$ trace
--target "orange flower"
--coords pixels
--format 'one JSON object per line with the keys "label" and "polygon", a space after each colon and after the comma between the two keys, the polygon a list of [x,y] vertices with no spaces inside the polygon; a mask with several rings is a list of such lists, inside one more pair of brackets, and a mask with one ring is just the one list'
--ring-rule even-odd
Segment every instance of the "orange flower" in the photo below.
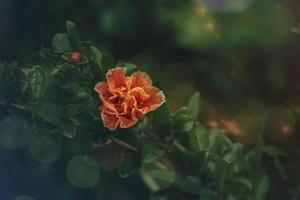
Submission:
{"label": "orange flower", "polygon": [[101,100],[103,104],[100,108],[101,112],[101,116],[105,126],[110,130],[115,130],[118,126],[122,128],[128,128],[133,126],[141,119],[145,116],[145,114],[156,109],[165,102],[165,96],[162,91],[152,85],[152,82],[150,78],[146,73],[142,72],[135,72],[130,76],[126,78],[126,68],[121,67],[117,67],[108,71],[106,75],[107,81],[97,83],[94,89],[98,93]]}

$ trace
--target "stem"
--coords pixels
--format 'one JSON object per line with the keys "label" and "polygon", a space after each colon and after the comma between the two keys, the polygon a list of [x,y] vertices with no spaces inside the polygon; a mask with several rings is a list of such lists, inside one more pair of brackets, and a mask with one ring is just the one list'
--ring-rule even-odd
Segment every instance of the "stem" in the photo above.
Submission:
{"label": "stem", "polygon": [[9,106],[13,108],[20,109],[18,110],[23,110],[27,111],[26,107],[23,106],[18,104],[12,103],[8,103],[2,102],[1,101],[0,106]]}
{"label": "stem", "polygon": [[175,140],[174,143],[173,143],[176,148],[181,151],[186,152],[187,151],[186,147],[185,147],[177,142]]}
{"label": "stem", "polygon": [[127,143],[122,140],[119,139],[112,136],[110,138],[112,141],[125,148],[133,151],[138,152],[136,148]]}
{"label": "stem", "polygon": [[223,170],[223,172],[221,178],[219,188],[221,198],[223,196],[224,184],[226,174],[227,170],[227,166],[225,166]]}

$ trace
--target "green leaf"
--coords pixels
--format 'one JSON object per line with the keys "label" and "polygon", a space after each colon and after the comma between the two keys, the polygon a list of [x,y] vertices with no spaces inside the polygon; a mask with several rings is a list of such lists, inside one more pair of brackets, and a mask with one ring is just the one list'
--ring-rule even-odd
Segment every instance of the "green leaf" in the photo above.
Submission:
{"label": "green leaf", "polygon": [[162,105],[156,110],[149,115],[147,116],[151,116],[151,120],[150,120],[153,125],[153,128],[158,131],[162,131],[162,129],[169,129],[170,126],[171,128],[171,116],[168,102],[166,102]]}
{"label": "green leaf", "polygon": [[83,52],[83,47],[81,43],[80,38],[77,32],[76,26],[73,22],[69,21],[66,21],[66,25],[68,34],[70,41],[71,44],[73,48],[73,50],[81,52]]}
{"label": "green leaf", "polygon": [[175,112],[172,117],[173,125],[174,125],[174,129],[177,131],[187,132],[192,130],[193,129],[194,123],[193,118],[188,114],[187,109],[188,108],[184,107]]}
{"label": "green leaf", "polygon": [[240,185],[244,185],[248,190],[252,190],[253,189],[253,185],[251,181],[245,178],[235,177],[237,178],[235,178],[232,180]]}
{"label": "green leaf", "polygon": [[209,135],[209,144],[208,149],[206,153],[207,156],[213,156],[218,157],[222,155],[222,153],[226,151],[232,143],[227,137],[222,129],[211,129]]}
{"label": "green leaf", "polygon": [[201,200],[213,200],[217,199],[217,192],[208,187],[203,187],[205,188],[201,188],[199,193],[200,197]]}
{"label": "green leaf", "polygon": [[243,144],[239,143],[235,143],[235,145],[234,143],[230,151],[230,152],[224,155],[223,160],[228,163],[232,163],[236,161],[238,157],[240,157],[242,155],[243,151],[243,146],[244,148]]}
{"label": "green leaf", "polygon": [[74,94],[78,97],[82,99],[86,99],[91,97],[91,91],[88,87],[81,85],[77,82],[72,82],[69,86],[72,90]]}
{"label": "green leaf", "polygon": [[0,62],[0,84],[1,86],[6,85],[8,84],[9,80],[10,79],[12,78],[14,70],[15,70],[17,66],[17,62],[13,61],[15,62],[12,62],[8,64],[1,64]]}
{"label": "green leaf", "polygon": [[59,126],[52,131],[55,133],[59,133],[66,137],[71,139],[75,137],[76,135],[77,129],[77,125],[74,121],[70,120],[66,121],[60,124],[60,126]]}
{"label": "green leaf", "polygon": [[47,76],[45,71],[42,66],[38,65],[35,66],[34,65],[28,74],[28,76],[29,84],[32,90],[32,96],[36,99],[41,98],[45,93],[47,86]]}
{"label": "green leaf", "polygon": [[25,105],[26,109],[37,115],[45,121],[54,124],[59,124],[60,119],[58,114],[57,111],[57,107],[53,104],[54,103],[49,101],[49,102],[44,101],[42,102],[36,103],[32,103]]}
{"label": "green leaf", "polygon": [[257,200],[265,200],[269,189],[269,185],[270,185],[268,176],[265,174],[259,179],[259,183],[258,181],[257,186],[255,190],[255,196]]}
{"label": "green leaf", "polygon": [[194,127],[189,133],[189,143],[191,148],[193,152],[198,152],[205,151],[208,149],[209,143],[209,134],[205,127],[201,124],[197,122]]}
{"label": "green leaf", "polygon": [[130,176],[131,175],[136,172],[137,168],[135,162],[134,164],[134,160],[132,156],[128,155],[125,161],[122,165],[118,170],[118,173],[121,178],[126,178]]}
{"label": "green leaf", "polygon": [[280,148],[275,146],[267,145],[268,146],[263,146],[263,149],[264,153],[271,157],[279,157],[277,156],[287,157],[288,155]]}
{"label": "green leaf", "polygon": [[188,108],[188,113],[191,115],[194,120],[196,120],[199,112],[200,110],[200,105],[199,107],[200,101],[200,93],[198,92],[196,92],[190,99],[188,103],[187,110]]}
{"label": "green leaf", "polygon": [[275,166],[281,177],[285,180],[289,179],[288,178],[286,171],[284,166],[278,157],[275,157],[273,160],[273,162]]}
{"label": "green leaf", "polygon": [[101,60],[101,71],[103,74],[104,75],[106,74],[108,70],[115,67],[115,63],[113,57],[111,55],[107,54],[103,54]]}
{"label": "green leaf", "polygon": [[66,51],[72,51],[72,49],[69,39],[68,35],[64,33],[59,33],[55,34],[52,40],[52,48],[54,52],[62,53]]}
{"label": "green leaf", "polygon": [[142,162],[145,163],[150,163],[163,155],[164,153],[163,151],[159,149],[155,143],[149,140],[144,140],[141,142],[142,146]]}
{"label": "green leaf", "polygon": [[133,71],[133,70],[137,68],[138,67],[134,64],[126,62],[118,62],[117,67],[125,67],[127,69],[127,73],[129,73]]}
{"label": "green leaf", "polygon": [[178,187],[179,188],[187,192],[195,194],[198,194],[201,187],[201,183],[197,178],[188,176],[187,177],[178,175],[175,175],[175,178],[174,176],[174,172],[170,171],[162,170],[151,170],[153,171],[149,171],[148,174],[149,175],[157,180],[159,180],[171,183]]}
{"label": "green leaf", "polygon": [[89,47],[91,48],[91,54],[90,59],[99,66],[100,69],[102,65],[101,61],[102,59],[102,55],[103,55],[99,49],[94,46]]}
{"label": "green leaf", "polygon": [[51,74],[52,75],[58,74],[59,72],[63,72],[67,71],[71,69],[75,69],[76,67],[76,66],[70,63],[65,63],[58,65],[53,68]]}

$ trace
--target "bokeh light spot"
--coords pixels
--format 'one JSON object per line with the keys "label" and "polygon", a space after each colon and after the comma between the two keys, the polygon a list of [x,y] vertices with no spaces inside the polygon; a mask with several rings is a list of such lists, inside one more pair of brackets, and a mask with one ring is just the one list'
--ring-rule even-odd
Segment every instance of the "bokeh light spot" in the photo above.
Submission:
{"label": "bokeh light spot", "polygon": [[293,115],[290,110],[283,106],[279,106],[269,109],[264,115],[264,134],[270,139],[275,141],[284,139],[285,138],[289,136],[293,133],[295,125],[295,119]]}
{"label": "bokeh light spot", "polygon": [[245,144],[251,145],[256,143],[258,135],[262,128],[262,122],[261,118],[259,114],[253,111],[246,111],[248,110],[236,114],[233,118],[233,119],[223,121],[224,128],[228,134],[235,138],[237,140]]}
{"label": "bokeh light spot", "polygon": [[180,108],[186,105],[187,105],[188,102],[191,96],[197,91],[196,88],[191,85],[185,84],[181,85],[179,85],[172,89],[168,97],[170,108],[171,112],[174,112]]}
{"label": "bokeh light spot", "polygon": [[80,155],[72,158],[69,162],[67,168],[67,177],[71,184],[77,187],[82,188],[88,188],[93,186],[97,184],[100,175],[100,171],[98,163],[92,158],[86,155]]}
{"label": "bokeh light spot", "polygon": [[3,146],[9,149],[20,149],[24,147],[28,143],[28,139],[30,136],[31,130],[26,120],[20,117],[13,115],[12,115],[5,118],[0,121],[0,141]]}
{"label": "bokeh light spot", "polygon": [[39,129],[39,130],[35,132],[36,133],[32,135],[31,140],[28,146],[30,154],[36,161],[44,163],[50,163],[54,161],[58,158],[62,151],[62,141],[61,136],[55,133],[51,133],[49,130],[45,129]]}

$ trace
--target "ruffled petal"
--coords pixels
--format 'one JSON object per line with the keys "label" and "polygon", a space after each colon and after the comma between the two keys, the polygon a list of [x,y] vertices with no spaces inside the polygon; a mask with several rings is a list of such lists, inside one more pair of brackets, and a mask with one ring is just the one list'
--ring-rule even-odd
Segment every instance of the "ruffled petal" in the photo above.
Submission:
{"label": "ruffled petal", "polygon": [[125,116],[126,115],[122,116],[118,116],[120,117],[120,127],[123,128],[129,128],[133,126],[137,123],[138,119],[134,117],[130,116]]}
{"label": "ruffled petal", "polygon": [[128,97],[134,97],[136,101],[138,106],[143,105],[143,101],[144,102],[151,97],[150,96],[150,95],[146,93],[144,89],[139,87],[137,87],[133,89],[128,92]]}
{"label": "ruffled petal", "polygon": [[124,113],[124,114],[128,114],[132,113],[133,108],[134,109],[137,109],[137,103],[136,99],[132,96],[128,96],[124,101],[123,103]]}
{"label": "ruffled petal", "polygon": [[163,92],[157,88],[153,86],[149,86],[151,87],[145,87],[144,90],[150,97],[145,101],[144,100],[143,107],[142,106],[141,111],[145,114],[156,109],[160,106],[165,102],[165,96]]}
{"label": "ruffled petal", "polygon": [[105,81],[101,82],[100,82],[95,85],[94,90],[98,93],[100,98],[103,103],[108,102],[113,99],[117,97],[117,95],[110,92],[108,87],[108,83]]}
{"label": "ruffled petal", "polygon": [[131,75],[130,85],[129,83],[129,89],[134,89],[132,88],[138,87],[143,88],[148,86],[152,86],[152,82],[150,78],[147,73],[141,72],[136,72]]}
{"label": "ruffled petal", "polygon": [[108,85],[108,87],[112,93],[116,92],[117,93],[123,95],[124,93],[127,89],[126,80],[127,80],[125,76],[126,74],[126,68],[121,67],[117,67],[117,68],[112,69],[107,72],[106,77]]}
{"label": "ruffled petal", "polygon": [[118,116],[114,113],[112,113],[109,109],[108,111],[105,107],[102,109],[101,116],[103,121],[104,127],[106,127],[110,130],[112,131],[117,129],[116,128],[119,126],[120,123],[120,120]]}

